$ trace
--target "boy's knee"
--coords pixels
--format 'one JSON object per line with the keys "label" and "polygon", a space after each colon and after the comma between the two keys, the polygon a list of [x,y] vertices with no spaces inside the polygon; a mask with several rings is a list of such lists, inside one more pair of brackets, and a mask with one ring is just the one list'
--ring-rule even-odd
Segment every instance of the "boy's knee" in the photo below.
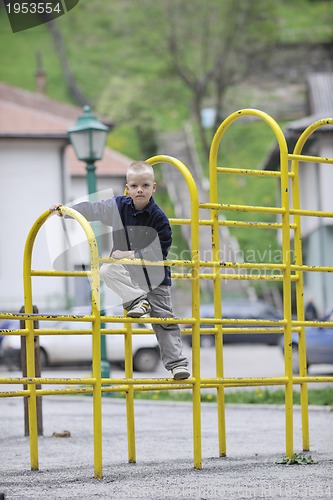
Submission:
{"label": "boy's knee", "polygon": [[114,278],[122,272],[123,268],[124,267],[119,264],[103,264],[100,269],[100,277],[105,281],[109,278]]}
{"label": "boy's knee", "polygon": [[109,277],[110,278],[113,277],[114,273],[112,271],[112,265],[108,264],[103,264],[100,269],[100,276],[103,281],[107,281]]}

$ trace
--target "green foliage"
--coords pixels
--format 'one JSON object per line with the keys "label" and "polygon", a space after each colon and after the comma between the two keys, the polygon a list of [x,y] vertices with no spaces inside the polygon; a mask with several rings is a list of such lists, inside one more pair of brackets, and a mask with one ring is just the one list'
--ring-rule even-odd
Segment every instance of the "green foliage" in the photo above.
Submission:
{"label": "green foliage", "polygon": [[[180,128],[186,119],[193,120],[190,91],[176,75],[177,62],[185,72],[184,76],[202,85],[201,76],[208,72],[233,35],[232,54],[236,54],[239,43],[252,51],[263,41],[332,41],[333,2],[301,0],[275,2],[271,0],[223,2],[219,0],[204,2],[200,0],[143,0],[139,3],[135,0],[94,1],[81,1],[73,11],[55,21],[63,37],[70,69],[78,85],[96,109],[118,124],[109,136],[109,145],[132,158],[148,157],[155,146],[154,130],[160,131]],[[47,76],[47,95],[54,99],[71,102],[51,34],[47,25],[13,34],[4,11],[0,6],[1,79],[6,83],[35,91],[36,52],[41,51]],[[221,145],[220,164],[231,167],[258,168],[275,138],[267,125],[260,122],[250,122],[231,127]],[[224,203],[263,205],[274,205],[277,188],[274,180],[251,177],[244,178],[234,175],[220,175],[219,180],[220,201]],[[246,260],[254,251],[258,259],[270,262],[276,257],[278,248],[275,231],[264,229],[234,229],[230,232],[237,237]],[[275,221],[274,216],[227,212],[227,219],[240,220]],[[230,60],[231,49],[224,54],[223,64],[228,64],[228,77],[245,64],[242,55]],[[229,100],[236,109],[240,101],[242,105],[252,100],[239,94],[239,88],[234,84],[229,93]],[[171,60],[169,49],[177,35],[180,60]],[[162,186],[157,194],[169,215],[173,213]],[[249,31],[235,28],[235,23],[241,21],[237,14],[242,8]],[[214,87],[211,83],[206,90],[209,100],[214,92]],[[204,167],[207,171],[207,157],[201,153]],[[176,15],[178,24],[170,22]],[[176,239],[179,228],[175,229]]]}
{"label": "green foliage", "polygon": [[[229,127],[220,144],[218,166],[222,167],[248,169],[259,169],[275,139],[274,135],[269,126],[262,121],[246,121],[239,119]],[[277,200],[279,185],[275,178],[229,174],[219,174],[218,181],[219,202],[225,204],[261,206],[277,206]],[[238,239],[242,255],[245,262],[257,262],[280,263],[281,259],[277,237],[277,231],[273,229],[252,228],[229,228],[230,234]],[[249,212],[236,212],[226,211],[222,213],[227,220],[259,222],[276,222],[276,216],[272,214]],[[204,164],[205,175],[209,176],[207,160]]]}
{"label": "green foliage", "polygon": [[52,98],[61,101],[69,101],[60,64],[57,55],[54,50],[53,42],[46,25],[39,26],[33,29],[12,34],[5,12],[0,7],[0,46],[2,47],[1,54],[1,81],[9,84],[13,86],[24,88],[32,91],[36,90],[35,78],[36,66],[36,53],[40,52],[42,56],[44,68],[47,74],[47,95]]}
{"label": "green foliage", "polygon": [[276,5],[280,21],[280,33],[279,40],[286,43],[295,42],[325,42],[333,39],[333,2],[325,0],[294,0],[291,2],[287,0],[276,2]]}
{"label": "green foliage", "polygon": [[278,464],[289,465],[306,465],[317,464],[318,462],[312,459],[311,455],[309,455],[294,453],[292,457],[285,456],[280,460],[278,460],[274,463]]}
{"label": "green foliage", "polygon": [[[143,35],[148,35],[158,49],[161,44],[160,27],[166,19],[152,13],[165,4],[174,5],[173,1],[167,2],[154,0],[151,15],[147,17],[142,3],[135,0],[116,0],[110,3],[103,0],[95,0],[92,2],[82,1],[68,14],[55,21],[64,38],[70,68],[77,82],[92,103],[96,104],[105,88],[112,80],[121,77],[135,83],[137,76],[143,75],[145,79],[155,83],[155,93],[159,98],[159,108],[165,111],[159,125],[170,123],[174,127],[189,113],[188,93],[177,81],[166,57],[157,56],[143,40]],[[34,79],[35,65],[35,51],[42,51],[44,64],[48,77],[48,95],[53,98],[70,102],[71,100],[68,94],[52,38],[46,25],[12,34],[4,8],[0,5],[0,43],[2,48],[1,55],[1,79],[9,84],[33,90],[35,86]],[[272,2],[280,20],[275,25],[274,33],[278,27],[278,39],[284,41],[332,40],[332,29],[333,1],[284,0],[279,2]],[[198,2],[204,16],[210,15],[205,2]],[[187,31],[191,41],[196,38],[197,28]],[[260,10],[260,3],[249,0],[248,5]],[[188,9],[197,7],[195,2],[186,2]],[[156,27],[154,31],[147,29],[147,22]],[[197,68],[207,59],[202,56]],[[224,2],[215,0],[216,8]],[[217,29],[215,22],[210,30]],[[194,50],[193,57],[197,57],[198,53]],[[261,0],[266,5],[268,0]]]}
{"label": "green foliage", "polygon": [[[283,405],[285,402],[285,392],[281,389],[275,390],[263,389],[259,387],[254,390],[242,390],[230,392],[226,389],[225,396],[226,403],[235,404],[274,404]],[[135,392],[133,396],[137,399],[161,400],[182,401],[192,401],[192,392],[187,390],[175,391],[162,390],[160,391],[149,391]],[[309,389],[309,404],[314,405],[331,406],[333,409],[333,387],[328,387],[321,389]],[[201,402],[216,402],[217,400],[215,393],[201,391]],[[294,391],[293,398],[296,405],[300,405],[300,395],[298,391]],[[124,393],[115,393],[119,397],[124,397]]]}

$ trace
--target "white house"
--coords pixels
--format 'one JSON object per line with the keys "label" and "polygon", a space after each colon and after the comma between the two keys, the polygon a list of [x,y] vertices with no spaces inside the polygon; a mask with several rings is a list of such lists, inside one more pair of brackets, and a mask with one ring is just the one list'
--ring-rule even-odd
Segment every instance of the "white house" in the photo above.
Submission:
{"label": "white house", "polygon": [[[85,164],[77,160],[71,147],[68,143],[67,131],[82,113],[81,108],[54,101],[39,93],[34,93],[0,83],[0,222],[1,234],[0,257],[0,311],[18,311],[23,304],[23,281],[22,277],[24,245],[29,231],[36,219],[52,204],[58,202],[66,203],[87,195]],[[63,219],[53,216],[41,230],[34,245],[33,262],[33,269],[53,269],[60,261],[70,268],[79,266],[83,263],[66,257],[57,261],[57,256],[68,239],[63,229]],[[62,308],[70,302],[74,302],[75,290],[80,290],[85,287],[72,284],[70,278],[41,278],[33,278],[33,301],[41,311]],[[131,159],[107,147],[103,159],[96,162],[97,190],[112,189],[115,194],[123,194],[126,170]],[[75,221],[68,221],[70,226]]]}
{"label": "white house", "polygon": [[[333,73],[315,73],[309,75],[307,81],[308,93],[309,113],[307,117],[291,122],[285,129],[285,136],[288,144],[289,152],[292,152],[297,140],[304,130],[318,120],[325,118],[333,118]],[[317,211],[333,212],[333,199],[332,195],[333,177],[333,164],[302,162],[300,166],[300,195],[301,209]],[[309,217],[303,216],[301,221],[303,248],[303,261],[305,265],[324,266],[333,266],[333,218]],[[305,272],[304,276],[305,294],[305,302],[311,298],[321,313],[333,308],[333,273]],[[305,144],[302,153],[308,155],[333,158],[333,125],[325,125],[312,134]],[[278,150],[275,145],[264,164],[264,168],[271,170],[278,168],[279,160]]]}

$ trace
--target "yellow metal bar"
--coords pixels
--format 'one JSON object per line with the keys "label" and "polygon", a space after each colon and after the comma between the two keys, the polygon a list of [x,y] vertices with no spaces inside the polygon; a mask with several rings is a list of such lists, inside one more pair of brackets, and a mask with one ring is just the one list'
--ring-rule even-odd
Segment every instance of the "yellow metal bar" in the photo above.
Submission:
{"label": "yellow metal bar", "polygon": [[193,376],[185,380],[179,381],[169,378],[146,378],[142,379],[138,378],[117,378],[103,379],[106,384],[110,384],[127,385],[129,386],[138,384],[142,384],[147,383],[145,384],[153,385],[157,384],[157,385],[165,383],[172,385],[193,385],[196,381]]}
{"label": "yellow metal bar", "polygon": [[331,266],[317,266],[297,265],[292,265],[291,268],[293,271],[297,271],[316,272],[333,272],[333,267]]}
{"label": "yellow metal bar", "polygon": [[[50,213],[46,211],[33,225],[29,233],[25,244],[23,260],[23,274],[24,296],[24,309],[25,313],[29,314],[33,313],[32,290],[31,268],[33,244],[40,228]],[[36,385],[28,383],[27,388],[29,392],[28,403],[28,422],[30,445],[30,458],[31,470],[39,470],[38,451],[38,440],[37,417]],[[28,332],[26,336],[26,360],[27,366],[26,368],[27,378],[33,379],[35,377],[34,340],[34,327],[32,319],[26,319],[26,328]]]}
{"label": "yellow metal bar", "polygon": [[0,383],[3,384],[28,384],[28,383],[37,385],[40,384],[66,384],[70,385],[77,384],[81,384],[94,385],[96,381],[94,378],[47,378],[37,377],[33,378],[23,377],[14,378],[8,377],[0,378]]}
{"label": "yellow metal bar", "polygon": [[[299,375],[304,378],[300,386],[300,396],[302,420],[302,430],[303,450],[308,451],[310,447],[308,412],[308,388],[307,383],[304,383],[304,379],[307,375],[306,345],[305,329],[303,325],[300,330],[298,347],[299,355]],[[294,213],[294,221],[296,225],[294,233],[295,262],[298,268],[298,279],[296,283],[296,299],[297,319],[304,322],[304,283],[302,267],[303,262],[301,222],[300,214]],[[300,201],[299,166],[299,162],[294,156],[291,167],[294,174],[292,189],[293,205],[293,209],[300,210]],[[296,153],[298,148],[295,147]]]}
{"label": "yellow metal bar", "polygon": [[234,378],[202,378],[202,384],[219,384],[224,385],[233,384],[234,386],[261,385],[284,385],[288,383],[288,377],[266,377]]}
{"label": "yellow metal bar", "polygon": [[[210,216],[213,222],[212,229],[212,258],[215,263],[213,270],[214,315],[215,318],[222,318],[222,302],[221,275],[219,267],[216,263],[220,261],[219,215],[216,207],[222,207],[218,202],[218,189],[217,166],[219,145],[224,132],[227,128],[223,122],[217,131],[212,140],[209,158],[210,186],[210,204],[199,204],[203,208],[210,208]],[[227,452],[226,447],[226,431],[225,408],[225,400],[224,385],[218,385],[217,388],[218,440],[219,457],[225,457]],[[215,335],[215,348],[216,378],[224,378],[223,338],[223,333],[221,324],[217,324],[217,332]]]}
{"label": "yellow metal bar", "polygon": [[24,390],[20,391],[16,391],[14,392],[10,391],[4,392],[0,392],[0,397],[19,397],[24,396],[22,397],[30,396],[30,390]]}
{"label": "yellow metal bar", "polygon": [[284,333],[284,349],[285,375],[288,380],[285,387],[285,411],[286,433],[286,455],[291,459],[294,453],[293,432],[293,405],[292,364],[292,312],[291,307],[292,299],[291,282],[292,284],[291,265],[290,228],[289,182],[288,167],[288,153],[286,141],[281,131],[279,129],[279,135],[281,182],[280,188],[281,196],[281,204],[284,211],[282,215],[282,246],[283,262],[286,266],[283,272],[283,306],[284,318],[286,321]]}
{"label": "yellow metal bar", "polygon": [[296,375],[293,379],[293,382],[296,384],[303,384],[304,382],[317,383],[329,382],[333,382],[333,376],[303,376],[297,377]]}
{"label": "yellow metal bar", "polygon": [[292,215],[296,215],[322,217],[332,218],[333,217],[333,213],[331,212],[320,211],[316,211],[301,209],[290,209],[290,214]]}
{"label": "yellow metal bar", "polygon": [[64,271],[42,270],[32,270],[31,272],[31,276],[43,276],[47,277],[51,276],[60,277],[86,277],[91,275],[90,271]]}
{"label": "yellow metal bar", "polygon": [[255,206],[243,205],[230,204],[210,203],[201,203],[199,208],[204,208],[214,210],[218,210],[248,212],[268,213],[279,214],[284,214],[284,208],[272,207]]}
{"label": "yellow metal bar", "polygon": [[[92,313],[91,317],[80,318],[81,321],[92,321],[92,342],[93,376],[95,380],[93,387],[94,425],[94,453],[95,477],[102,477],[102,457],[101,402],[100,335],[100,296],[98,247],[94,233],[90,225],[82,215],[72,209],[62,206],[59,211],[77,220],[83,229],[88,240],[91,262],[91,267]],[[33,310],[32,303],[32,286],[31,279],[32,275],[31,266],[33,245],[38,232],[47,219],[52,215],[48,209],[34,223],[28,235],[24,251],[23,275],[24,285],[24,295],[25,313],[31,316],[26,320],[27,334],[27,375],[29,379],[34,379],[35,375],[34,364],[34,329],[33,322],[39,315],[32,315]],[[36,385],[31,382],[27,384],[30,392],[28,400],[31,469],[38,469],[38,447],[36,401]],[[52,320],[61,318],[60,316],[48,316],[44,319]],[[63,316],[62,319],[75,320],[79,317],[71,317]]]}
{"label": "yellow metal bar", "polygon": [[[156,156],[147,161],[153,165],[160,162],[167,162],[179,169],[187,182],[191,201],[191,219],[170,219],[172,224],[186,224],[191,226],[191,260],[174,260],[159,262],[145,262],[147,266],[171,266],[189,269],[186,273],[172,273],[172,278],[192,280],[192,318],[150,318],[102,317],[105,323],[119,323],[119,328],[105,330],[105,335],[124,334],[125,350],[125,378],[101,378],[100,335],[100,303],[99,263],[104,262],[114,262],[109,258],[99,258],[95,236],[88,222],[78,213],[63,206],[59,211],[76,219],[81,225],[88,239],[91,261],[91,272],[74,272],[31,269],[32,248],[38,231],[50,215],[49,210],[41,215],[30,230],[25,246],[23,271],[25,314],[0,313],[0,319],[26,320],[26,328],[6,330],[1,334],[27,336],[27,377],[0,377],[0,384],[28,385],[26,390],[0,392],[0,397],[28,397],[31,470],[38,470],[38,448],[36,398],[50,395],[93,394],[94,456],[94,473],[96,478],[102,478],[102,393],[122,393],[126,398],[129,462],[135,462],[134,393],[142,391],[179,390],[192,391],[194,468],[202,468],[200,389],[217,389],[219,456],[226,456],[225,404],[224,391],[233,387],[285,386],[286,454],[290,457],[293,453],[293,384],[299,384],[301,392],[303,449],[309,450],[308,411],[308,383],[333,382],[333,376],[309,377],[306,370],[305,326],[333,327],[333,322],[304,321],[303,272],[333,272],[333,266],[306,266],[302,264],[301,216],[333,217],[333,212],[301,210],[299,198],[299,162],[333,163],[333,159],[300,155],[304,144],[311,134],[321,126],[333,123],[333,119],[319,120],[304,131],[295,147],[294,154],[288,154],[285,139],[278,125],[269,115],[257,110],[241,110],[228,117],[220,126],[213,140],[210,155],[211,198],[209,203],[199,203],[197,189],[191,174],[185,165],[177,159],[167,156]],[[181,333],[192,331],[192,377],[180,382],[169,378],[133,379],[132,352],[132,334],[152,333],[145,328],[133,328],[133,322],[156,324],[191,324],[193,329],[182,329]],[[272,129],[279,143],[281,168],[277,173],[247,169],[234,169],[217,166],[218,149],[223,135],[230,125],[239,118],[248,115],[253,115],[265,121]],[[254,331],[261,333],[284,333],[285,366],[283,377],[225,378],[223,367],[223,332],[249,334]],[[92,377],[82,378],[49,378],[35,377],[34,360],[34,337],[36,335],[92,335],[92,350],[93,370]],[[279,321],[222,319],[222,287],[225,281],[232,279],[245,280],[282,280],[283,284],[284,319]],[[32,280],[33,276],[52,276],[90,277],[92,290],[92,315],[52,315],[34,314],[32,307]],[[219,226],[281,229],[283,261],[279,264],[219,262]],[[217,176],[219,174],[248,175],[281,179],[281,207],[264,207],[218,204]],[[216,375],[212,378],[202,378],[200,367],[200,335],[214,334],[216,350]],[[262,212],[282,215],[282,223],[219,220],[218,215],[219,210],[245,212]],[[200,279],[213,280],[215,310],[213,318],[200,318]],[[91,323],[91,328],[74,331],[49,328],[36,331],[34,327],[34,320],[59,321],[82,321]],[[199,226],[212,227],[212,261],[202,261],[199,254]],[[291,331],[299,333],[300,375],[292,375]],[[291,320],[291,283],[296,281],[297,320]],[[291,264],[290,251],[290,229],[295,231],[294,241],[295,263]],[[199,220],[199,209],[209,210],[209,219]],[[142,265],[142,260],[121,259],[123,263]],[[289,192],[290,182],[292,186],[293,208],[289,207]],[[210,273],[200,272],[201,268],[210,268]],[[288,171],[288,160],[292,160],[291,171]],[[47,388],[36,389],[37,384]],[[49,386],[63,386],[57,389]],[[292,214],[294,222],[289,221]],[[221,272],[225,269],[231,272]]]}
{"label": "yellow metal bar", "polygon": [[199,263],[201,267],[213,267],[215,268],[220,267],[225,268],[248,269],[261,269],[284,270],[286,265],[282,264],[275,263],[277,264],[265,263],[251,263],[243,262],[245,263],[238,262],[234,262],[222,261],[219,260],[215,261],[200,261]]}
{"label": "yellow metal bar", "polygon": [[[225,268],[262,269],[285,269],[285,265],[282,263],[264,263],[260,262],[256,263],[218,261],[207,261],[199,260],[198,264],[201,267],[214,267],[218,266]],[[5,313],[0,313],[0,318],[5,319],[28,319],[30,318],[44,320],[69,320],[92,321],[92,316],[67,315],[60,316],[54,315],[30,314],[32,315]],[[167,266],[192,267],[194,262],[190,261],[171,260],[173,261],[154,262],[142,261],[148,266],[156,266],[163,265]],[[333,266],[308,266],[291,264],[290,268],[293,270],[317,271],[324,272],[333,272]],[[109,258],[103,258],[99,260],[103,262],[108,262]],[[281,228],[282,224],[278,224],[275,228]],[[296,228],[295,224],[290,227]],[[332,218],[333,213],[329,212]],[[326,217],[326,212],[324,216]]]}
{"label": "yellow metal bar", "polygon": [[[211,188],[215,192],[211,197],[212,203],[203,205],[207,208],[211,208],[212,212],[211,217],[213,219],[214,210],[230,210],[252,212],[276,213],[282,215],[282,241],[283,263],[286,267],[283,271],[283,287],[284,317],[287,321],[284,334],[285,342],[285,370],[289,381],[286,385],[286,454],[291,457],[293,453],[293,437],[292,392],[291,337],[291,290],[290,247],[290,237],[289,192],[288,151],[285,138],[281,129],[274,119],[265,113],[261,111],[253,109],[246,109],[235,112],[227,117],[217,130],[212,142],[210,154]],[[281,208],[269,207],[261,207],[217,204],[217,180],[216,175],[218,150],[222,136],[231,124],[239,118],[248,115],[255,116],[266,122],[271,128],[275,135],[279,145],[281,166],[280,170],[281,182]]]}
{"label": "yellow metal bar", "polygon": [[[294,153],[296,152],[296,147],[293,154],[289,154],[288,157],[290,160],[294,160],[303,162],[320,163],[325,163],[332,164],[333,162],[333,158],[328,158],[315,156],[303,155],[299,153],[301,153],[301,149],[298,150],[298,154]],[[306,134],[306,139],[318,128],[322,126],[321,121],[317,121],[305,130],[302,135]],[[332,125],[332,119],[328,119],[328,123]],[[299,138],[301,139],[302,136]]]}
{"label": "yellow metal bar", "polygon": [[[274,229],[278,229],[282,227],[281,223],[273,222],[266,222],[248,221],[226,220],[219,220],[219,226],[223,226],[232,227],[237,226],[242,227],[261,228]],[[176,225],[191,225],[191,219],[170,219],[169,220],[171,224]],[[212,226],[214,221],[206,219],[201,219],[203,220],[199,220],[199,226]],[[198,208],[206,208],[204,207],[200,207],[200,203]],[[292,223],[290,227],[294,227]]]}
{"label": "yellow metal bar", "polygon": [[201,426],[201,408],[200,385],[200,326],[199,322],[200,316],[200,287],[199,264],[200,257],[199,254],[200,250],[199,237],[199,207],[198,190],[192,175],[186,166],[180,161],[172,157],[163,155],[159,155],[146,160],[152,165],[162,162],[170,163],[178,169],[182,174],[187,184],[190,196],[191,210],[191,250],[192,272],[192,316],[197,320],[193,326],[192,337],[192,366],[193,376],[196,381],[193,386],[193,435],[194,457],[194,466],[197,470],[202,468]]}
{"label": "yellow metal bar", "polygon": [[293,320],[293,324],[297,326],[313,326],[323,328],[327,327],[328,328],[332,328],[333,326],[333,321],[305,321]]}
{"label": "yellow metal bar", "polygon": [[[240,274],[234,275],[236,274],[232,274],[220,273],[221,279],[226,280],[238,280],[243,281],[241,280],[256,281],[282,281],[283,277],[279,275],[273,275],[269,276],[261,275],[253,276],[255,275]],[[172,277],[178,279],[191,279],[191,275],[187,274],[176,273],[172,273]],[[200,279],[214,279],[214,275],[210,273],[204,274],[199,274]],[[299,278],[296,276],[292,276],[290,280],[295,281]]]}
{"label": "yellow metal bar", "polygon": [[[126,406],[127,428],[128,450],[128,463],[136,463],[136,453],[135,430],[134,402],[134,396],[133,387],[131,384],[127,384],[129,389],[126,392]],[[124,338],[125,364],[125,379],[133,379],[133,360],[132,337],[132,327],[130,323],[126,323],[126,332]]]}
{"label": "yellow metal bar", "polygon": [[93,316],[67,315],[58,315],[27,313],[0,313],[0,319],[10,319],[27,320],[31,319],[35,321],[37,320],[54,321],[75,321],[90,322],[94,319]]}
{"label": "yellow metal bar", "polygon": [[[219,220],[219,226],[234,227],[246,227],[260,229],[260,228],[267,229],[278,229],[282,228],[282,223],[268,222],[246,221],[221,220]],[[293,224],[290,224],[291,228],[293,228]]]}
{"label": "yellow metal bar", "polygon": [[[294,220],[296,227],[294,235],[295,257],[295,262],[298,267],[298,272],[299,278],[296,284],[297,314],[297,319],[302,322],[304,321],[304,293],[302,248],[301,219],[300,215],[311,215],[300,210],[300,195],[299,172],[299,161],[308,161],[318,163],[333,163],[333,159],[329,159],[310,157],[305,157],[301,154],[305,143],[315,130],[324,125],[333,123],[332,119],[326,120],[319,120],[306,129],[299,138],[294,149],[294,153],[291,157],[293,161],[291,166],[294,173],[293,185],[293,208]],[[308,412],[308,387],[306,382],[307,372],[306,337],[304,326],[301,326],[299,337],[298,349],[299,355],[299,373],[303,380],[300,386],[300,394],[302,418],[302,432],[303,450],[308,451],[310,447]],[[318,213],[315,215],[324,216],[324,212]],[[333,217],[333,212],[328,216]]]}
{"label": "yellow metal bar", "polygon": [[216,169],[217,173],[221,173],[237,175],[246,175],[262,177],[280,177],[280,174],[281,175],[279,171],[275,171],[248,169],[233,168],[225,167],[216,167]]}

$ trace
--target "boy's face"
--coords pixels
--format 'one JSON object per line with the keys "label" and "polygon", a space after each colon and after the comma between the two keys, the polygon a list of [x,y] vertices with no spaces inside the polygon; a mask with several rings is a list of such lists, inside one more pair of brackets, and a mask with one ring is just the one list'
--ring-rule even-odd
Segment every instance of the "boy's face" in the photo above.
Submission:
{"label": "boy's face", "polygon": [[132,198],[134,205],[137,210],[141,210],[148,204],[150,199],[152,195],[156,190],[156,184],[153,179],[149,173],[147,174],[142,174],[138,175],[134,174],[130,174],[127,181],[126,188],[128,195]]}

